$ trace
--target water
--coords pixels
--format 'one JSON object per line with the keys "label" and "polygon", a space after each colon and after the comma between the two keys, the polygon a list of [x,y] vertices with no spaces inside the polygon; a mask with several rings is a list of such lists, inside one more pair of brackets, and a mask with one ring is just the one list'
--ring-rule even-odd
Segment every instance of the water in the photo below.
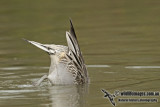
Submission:
{"label": "water", "polygon": [[[112,106],[108,99],[103,98],[104,94],[100,91],[103,88],[112,93],[116,90],[150,91],[160,91],[160,80],[159,76],[160,64],[160,34],[159,30],[160,22],[160,6],[159,8],[160,1],[156,0],[133,0],[135,1],[128,0],[114,1],[106,0],[78,1],[70,0],[72,1],[42,0],[34,0],[30,1],[20,0],[9,0],[11,1],[1,0],[0,3],[0,77],[0,107],[23,107],[89,107],[112,107]],[[78,38],[81,49],[83,53],[86,64],[87,64],[90,78],[90,84],[86,86],[77,86],[73,85],[65,86],[51,86],[44,81],[41,87],[36,87],[32,86],[32,83],[38,80],[42,76],[48,73],[48,67],[50,64],[50,60],[47,54],[35,47],[20,39],[23,38],[43,43],[50,43],[66,45],[65,31],[69,29],[69,17],[72,18]],[[131,106],[142,107],[151,106],[158,107],[160,103],[120,103],[116,101],[116,104],[120,107],[133,107]]]}

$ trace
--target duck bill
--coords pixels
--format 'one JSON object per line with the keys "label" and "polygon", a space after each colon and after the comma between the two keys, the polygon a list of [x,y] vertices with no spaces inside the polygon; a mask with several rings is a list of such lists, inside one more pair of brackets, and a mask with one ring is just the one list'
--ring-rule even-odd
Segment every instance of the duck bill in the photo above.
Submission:
{"label": "duck bill", "polygon": [[28,40],[23,38],[23,40],[24,40],[33,45],[41,49],[50,54],[54,54],[55,52],[55,51],[45,45],[34,41],[30,41]]}

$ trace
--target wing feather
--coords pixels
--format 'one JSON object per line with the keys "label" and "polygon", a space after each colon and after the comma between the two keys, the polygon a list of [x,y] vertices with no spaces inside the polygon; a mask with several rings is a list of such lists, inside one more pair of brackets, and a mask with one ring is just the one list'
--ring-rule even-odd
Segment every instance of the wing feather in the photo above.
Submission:
{"label": "wing feather", "polygon": [[[86,79],[87,82],[88,78],[88,75],[86,67],[84,61],[80,48],[78,42],[74,28],[72,22],[72,20],[70,20],[70,32],[66,32],[66,36],[67,42],[69,49],[70,57],[78,67],[79,68],[81,68],[79,70],[81,71],[82,75],[84,75]],[[67,56],[69,56],[68,54]]]}
{"label": "wing feather", "polygon": [[75,54],[76,52],[76,48],[74,44],[75,44],[73,39],[71,37],[70,33],[66,31],[66,36],[67,42],[69,49],[73,51]]}

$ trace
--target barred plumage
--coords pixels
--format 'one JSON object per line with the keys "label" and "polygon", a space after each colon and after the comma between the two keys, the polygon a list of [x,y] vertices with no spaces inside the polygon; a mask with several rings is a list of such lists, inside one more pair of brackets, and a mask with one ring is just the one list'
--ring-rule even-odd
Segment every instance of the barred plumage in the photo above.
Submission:
{"label": "barred plumage", "polygon": [[43,44],[36,42],[23,39],[30,43],[47,52],[50,56],[51,60],[51,64],[48,75],[44,75],[39,81],[34,84],[36,85],[40,85],[40,84],[44,79],[48,79],[52,84],[81,84],[88,83],[88,74],[84,61],[77,39],[72,23],[71,19],[70,22],[71,26],[70,31],[71,32],[66,32],[66,36],[68,47],[67,46],[50,44]]}

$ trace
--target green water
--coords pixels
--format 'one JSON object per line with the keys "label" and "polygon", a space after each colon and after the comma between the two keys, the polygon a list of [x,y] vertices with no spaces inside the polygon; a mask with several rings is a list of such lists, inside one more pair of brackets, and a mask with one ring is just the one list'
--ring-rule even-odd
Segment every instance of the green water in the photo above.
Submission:
{"label": "green water", "polygon": [[[67,1],[63,0],[17,0],[1,0],[0,3],[0,107],[78,107],[112,107],[112,106],[108,99],[103,98],[104,94],[100,90],[103,88],[112,94],[116,90],[150,91],[160,91],[160,13],[160,1],[156,0],[113,0],[115,1],[107,0],[85,0],[80,1],[70,0]],[[43,75],[48,73],[48,67],[50,64],[50,60],[47,54],[41,50],[23,41],[21,38],[24,38],[42,43],[50,43],[66,45],[65,31],[69,29],[69,18],[72,18],[80,46],[83,53],[86,64],[89,65],[88,68],[90,79],[90,84],[87,86],[51,86],[47,85],[47,82],[44,82],[41,87],[36,87],[32,86],[32,83],[38,80]],[[121,97],[116,97],[115,101],[118,107],[159,107],[159,103],[121,103],[116,100]],[[160,100],[157,96],[156,98]]]}

